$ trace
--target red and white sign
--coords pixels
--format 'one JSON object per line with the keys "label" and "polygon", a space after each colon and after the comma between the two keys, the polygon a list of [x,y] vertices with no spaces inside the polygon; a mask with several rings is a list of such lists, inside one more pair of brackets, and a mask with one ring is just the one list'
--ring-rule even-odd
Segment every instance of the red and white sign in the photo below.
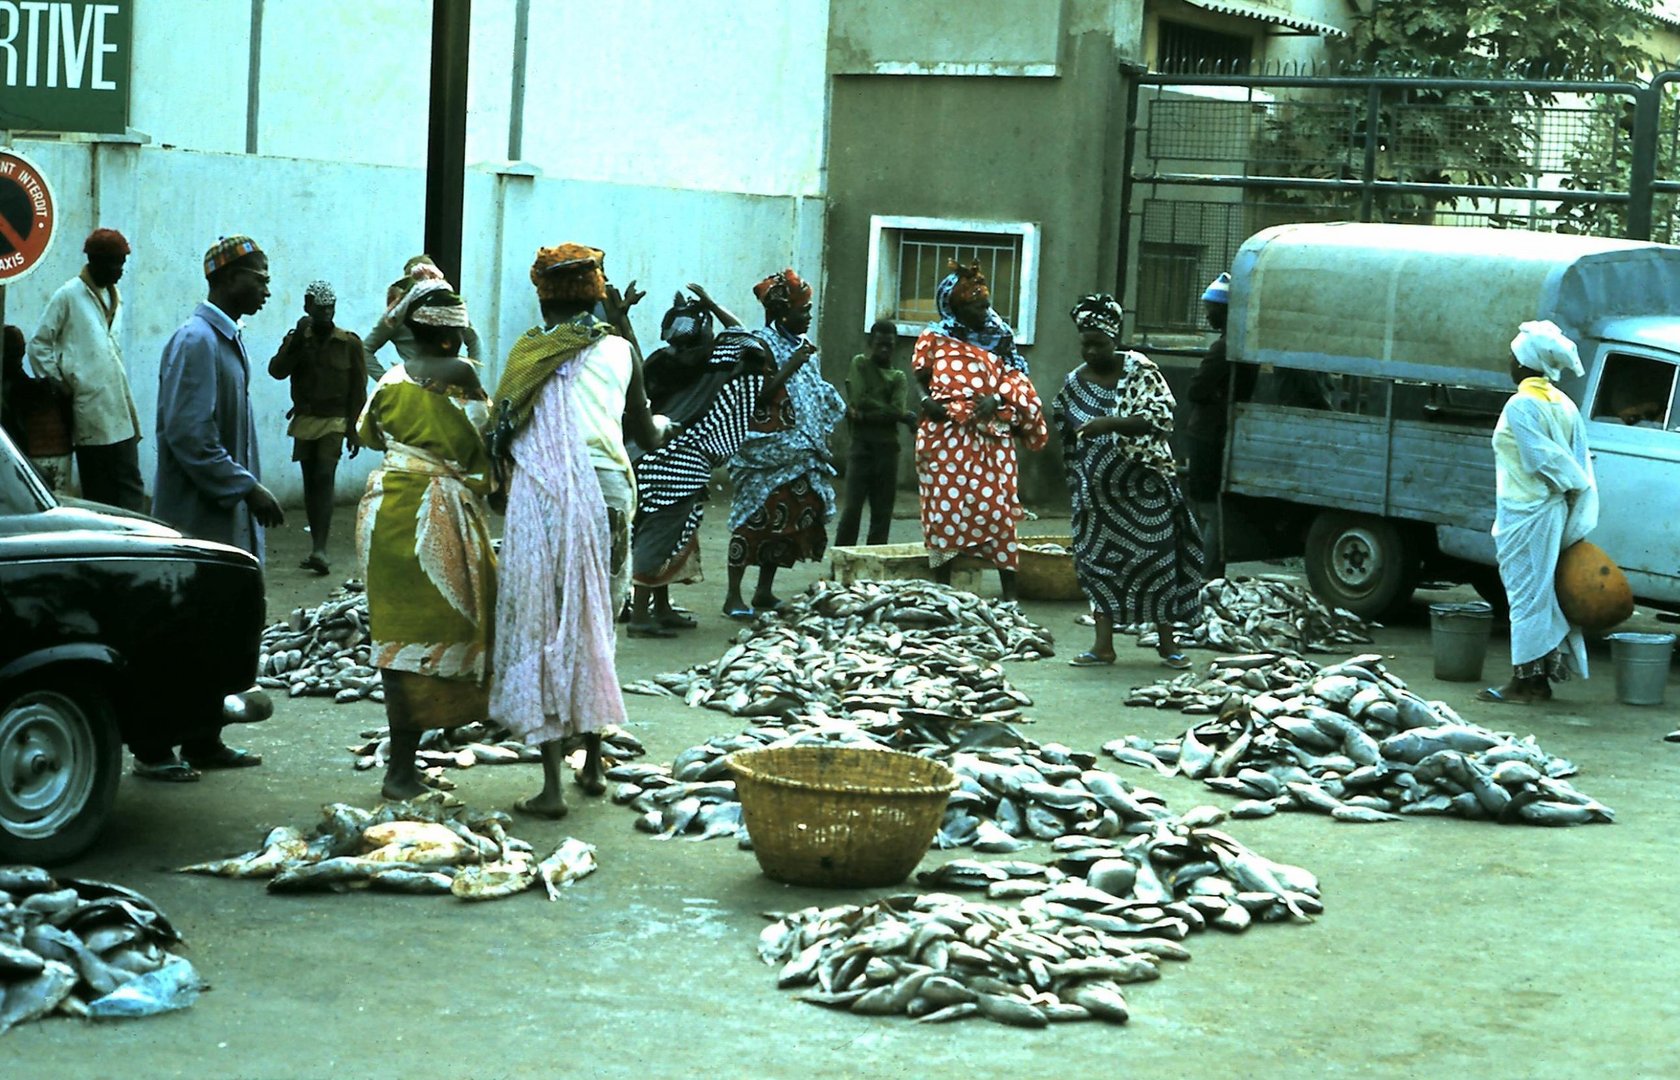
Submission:
{"label": "red and white sign", "polygon": [[57,208],[55,199],[47,179],[33,163],[12,151],[0,150],[0,286],[5,286],[26,276],[40,265],[52,243],[57,226]]}

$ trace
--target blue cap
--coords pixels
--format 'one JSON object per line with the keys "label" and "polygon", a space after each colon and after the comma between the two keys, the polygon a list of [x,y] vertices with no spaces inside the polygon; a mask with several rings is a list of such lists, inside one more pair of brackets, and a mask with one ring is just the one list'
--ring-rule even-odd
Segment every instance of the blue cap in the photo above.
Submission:
{"label": "blue cap", "polygon": [[1231,278],[1229,272],[1221,272],[1206,288],[1200,299],[1206,302],[1229,304],[1229,289]]}

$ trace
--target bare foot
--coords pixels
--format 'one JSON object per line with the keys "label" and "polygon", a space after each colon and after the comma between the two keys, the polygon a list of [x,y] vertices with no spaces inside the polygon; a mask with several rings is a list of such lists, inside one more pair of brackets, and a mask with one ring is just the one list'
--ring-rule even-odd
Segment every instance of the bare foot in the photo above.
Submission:
{"label": "bare foot", "polygon": [[753,608],[758,611],[773,611],[781,605],[782,601],[778,598],[771,594],[754,594],[752,602]]}
{"label": "bare foot", "polygon": [[586,759],[582,769],[578,770],[574,773],[574,781],[587,795],[594,796],[602,795],[606,790],[606,786],[602,764],[599,759]]}
{"label": "bare foot", "polygon": [[427,792],[428,788],[422,783],[418,775],[412,772],[406,775],[394,775],[387,772],[381,791],[382,798],[391,801],[405,801],[414,799]]}
{"label": "bare foot", "polygon": [[551,820],[560,820],[569,813],[569,808],[561,795],[550,796],[544,792],[516,800],[514,807],[516,811],[532,816],[545,818]]}

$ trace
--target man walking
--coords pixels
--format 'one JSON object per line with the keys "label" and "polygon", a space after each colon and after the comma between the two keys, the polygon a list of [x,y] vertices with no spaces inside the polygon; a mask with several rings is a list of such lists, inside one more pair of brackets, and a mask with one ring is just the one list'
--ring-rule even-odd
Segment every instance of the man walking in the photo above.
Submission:
{"label": "man walking", "polygon": [[269,295],[268,260],[250,237],[237,236],[220,239],[203,258],[209,294],[165,345],[161,363],[157,428],[159,444],[153,515],[187,534],[243,548],[262,560],[264,549],[262,528],[282,525],[284,515],[274,496],[261,484],[257,445],[249,394],[249,361],[236,319],[259,311]]}
{"label": "man walking", "polygon": [[290,380],[293,405],[288,431],[293,440],[293,461],[300,465],[312,550],[300,566],[322,576],[330,573],[327,550],[333,512],[335,477],[341,452],[347,444],[352,459],[361,449],[355,427],[366,398],[363,344],[356,334],[335,326],[336,296],[331,284],[318,279],[307,286],[303,299],[304,315],[288,334],[268,366],[270,376]]}
{"label": "man walking", "polygon": [[37,374],[47,379],[72,405],[72,438],[83,498],[132,511],[144,509],[144,489],[138,461],[139,424],[118,342],[120,330],[121,297],[116,284],[123,274],[130,247],[120,231],[104,228],[94,230],[83,243],[88,262],[77,276],[60,287],[49,300],[27,351]]}

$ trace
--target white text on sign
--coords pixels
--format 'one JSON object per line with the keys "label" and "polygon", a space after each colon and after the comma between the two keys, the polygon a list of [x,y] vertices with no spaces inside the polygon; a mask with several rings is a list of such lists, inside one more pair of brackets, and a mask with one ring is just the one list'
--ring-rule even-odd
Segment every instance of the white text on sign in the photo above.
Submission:
{"label": "white text on sign", "polygon": [[118,4],[88,4],[81,7],[79,23],[75,4],[58,0],[0,0],[0,69],[5,87],[36,87],[116,91],[117,83],[106,75],[106,56],[118,52],[118,43],[107,37],[107,23],[119,14]]}

